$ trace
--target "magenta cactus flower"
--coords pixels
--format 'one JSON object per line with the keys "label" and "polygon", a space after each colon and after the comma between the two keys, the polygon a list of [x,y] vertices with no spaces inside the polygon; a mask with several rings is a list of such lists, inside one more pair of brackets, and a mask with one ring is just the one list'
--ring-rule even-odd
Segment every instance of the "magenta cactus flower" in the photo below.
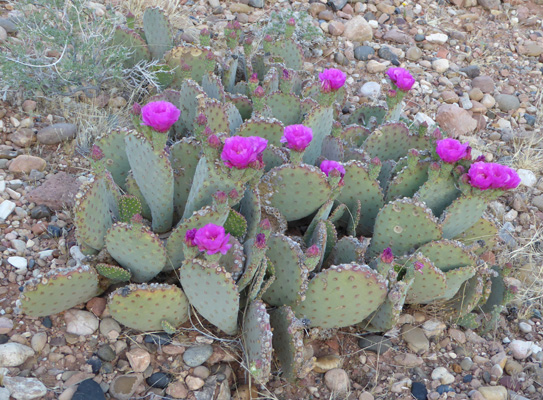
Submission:
{"label": "magenta cactus flower", "polygon": [[462,159],[471,158],[471,149],[468,143],[461,144],[458,140],[447,138],[446,139],[438,140],[437,142],[436,151],[439,156],[444,162],[449,163],[454,163]]}
{"label": "magenta cactus flower", "polygon": [[295,26],[296,25],[296,21],[294,17],[292,17],[288,20],[287,21],[287,25],[291,26]]}
{"label": "magenta cactus flower", "polygon": [[387,74],[390,79],[397,87],[399,89],[405,92],[409,91],[413,86],[415,84],[415,80],[413,76],[406,69],[398,67],[399,68],[390,68],[387,70]]}
{"label": "magenta cactus flower", "polygon": [[180,110],[171,103],[166,101],[157,101],[146,104],[141,110],[142,120],[142,125],[149,126],[158,132],[164,133],[168,131],[173,124],[179,119],[180,114]]}
{"label": "magenta cactus flower", "polygon": [[517,173],[512,169],[504,165],[499,164],[495,163],[487,163],[492,179],[492,188],[509,189],[514,189],[520,184],[521,180]]}
{"label": "magenta cactus flower", "polygon": [[390,247],[386,247],[388,248],[384,249],[381,255],[381,258],[382,262],[389,264],[391,264],[394,260],[394,256],[392,251]]}
{"label": "magenta cactus flower", "polygon": [[320,169],[328,176],[331,171],[336,170],[341,176],[343,178],[346,172],[344,168],[339,162],[331,160],[323,160],[320,165]]}
{"label": "magenta cactus flower", "polygon": [[318,75],[321,82],[321,90],[326,93],[340,89],[345,83],[346,79],[346,74],[340,70],[335,68],[326,69]]}
{"label": "magenta cactus flower", "polygon": [[305,126],[300,124],[290,125],[284,128],[284,134],[280,141],[282,143],[287,143],[287,147],[292,150],[299,152],[303,151],[308,147],[310,143],[313,138],[313,132],[311,128]]}
{"label": "magenta cactus flower", "polygon": [[187,246],[192,247],[196,246],[196,244],[194,240],[198,229],[194,228],[195,229],[191,229],[186,232],[184,241]]}
{"label": "magenta cactus flower", "polygon": [[252,163],[261,159],[263,151],[266,149],[268,141],[260,137],[254,136],[249,137],[233,136],[226,139],[221,156],[221,158],[227,167],[232,168],[245,169]]}
{"label": "magenta cactus flower", "polygon": [[492,188],[494,181],[493,174],[490,167],[490,163],[480,162],[474,162],[470,167],[467,175],[471,186],[478,188],[481,190],[486,190]]}
{"label": "magenta cactus flower", "polygon": [[420,262],[415,262],[414,267],[415,271],[417,271],[421,273],[422,274],[423,272],[424,264]]}
{"label": "magenta cactus flower", "polygon": [[231,235],[225,233],[224,227],[210,223],[199,229],[195,233],[193,241],[200,251],[205,251],[209,256],[217,253],[226,254],[232,245],[228,243]]}

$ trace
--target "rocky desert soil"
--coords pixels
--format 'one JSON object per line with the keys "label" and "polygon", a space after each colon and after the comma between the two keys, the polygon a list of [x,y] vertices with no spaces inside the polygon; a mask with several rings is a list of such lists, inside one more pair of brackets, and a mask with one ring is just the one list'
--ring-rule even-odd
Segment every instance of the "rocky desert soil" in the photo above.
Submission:
{"label": "rocky desert soil", "polygon": [[[246,31],[258,30],[274,10],[308,11],[314,25],[325,34],[322,40],[306,50],[305,70],[316,73],[327,67],[339,67],[348,74],[349,105],[383,102],[387,86],[383,72],[391,66],[407,67],[418,80],[407,100],[406,114],[412,118],[437,122],[449,133],[469,142],[475,154],[516,167],[522,179],[521,187],[490,205],[489,210],[500,223],[500,241],[494,251],[482,255],[487,262],[512,262],[520,293],[493,328],[479,333],[449,324],[440,314],[407,309],[398,328],[384,335],[363,335],[354,329],[307,332],[309,346],[317,359],[318,368],[293,386],[282,379],[276,368],[267,387],[249,387],[248,375],[240,363],[239,341],[217,337],[205,326],[187,324],[176,336],[145,334],[125,329],[109,317],[104,298],[96,298],[69,311],[41,319],[21,315],[17,300],[23,282],[52,268],[74,264],[70,250],[76,244],[71,209],[79,185],[89,177],[89,164],[75,138],[88,130],[81,117],[65,111],[81,99],[64,99],[64,110],[32,97],[0,102],[0,284],[0,384],[0,399],[221,399],[408,399],[543,400],[543,333],[541,311],[541,224],[543,220],[542,139],[543,103],[543,2],[539,0],[458,0],[278,1],[182,0],[172,14],[172,24],[184,41],[194,41],[202,27],[221,34],[227,21],[238,20]],[[104,90],[98,108],[101,115],[120,111],[130,99],[123,93]],[[9,20],[12,4],[0,1],[0,49],[7,36],[22,35]],[[97,1],[88,5],[98,9],[105,6]],[[122,6],[121,0],[107,6]]]}

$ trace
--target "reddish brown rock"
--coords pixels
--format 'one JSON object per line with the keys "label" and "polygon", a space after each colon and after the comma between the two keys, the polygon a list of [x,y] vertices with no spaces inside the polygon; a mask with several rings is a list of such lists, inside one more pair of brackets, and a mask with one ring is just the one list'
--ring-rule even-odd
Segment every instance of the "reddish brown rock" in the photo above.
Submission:
{"label": "reddish brown rock", "polygon": [[15,173],[19,173],[28,174],[34,169],[39,171],[43,171],[46,166],[46,162],[43,158],[27,155],[20,155],[11,161],[9,167],[9,171]]}
{"label": "reddish brown rock", "polygon": [[79,189],[80,183],[75,177],[64,172],[60,172],[47,178],[43,184],[30,192],[27,195],[28,200],[38,204],[43,204],[54,210],[60,210],[66,207],[70,208],[74,206],[75,202],[74,198]]}
{"label": "reddish brown rock", "polygon": [[445,104],[440,106],[437,112],[436,121],[444,131],[448,133],[452,137],[456,137],[472,133],[477,127],[477,121],[471,117],[467,111],[455,105],[449,104]]}

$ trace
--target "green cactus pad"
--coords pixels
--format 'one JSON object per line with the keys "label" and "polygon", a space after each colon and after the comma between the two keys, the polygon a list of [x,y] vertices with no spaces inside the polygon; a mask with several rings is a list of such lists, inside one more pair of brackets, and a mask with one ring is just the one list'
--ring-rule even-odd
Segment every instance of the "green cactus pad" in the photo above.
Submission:
{"label": "green cactus pad", "polygon": [[107,231],[113,223],[114,218],[118,219],[118,209],[116,197],[118,194],[110,190],[116,186],[112,179],[109,173],[103,178],[96,177],[94,181],[80,188],[80,192],[76,196],[76,202],[74,210],[74,223],[77,229],[77,239],[96,250],[101,250],[105,245],[104,239]]}
{"label": "green cactus pad", "polygon": [[284,132],[284,125],[278,120],[273,118],[253,117],[243,123],[236,134],[243,137],[258,136],[268,140],[268,145],[282,146],[280,140],[283,136]]}
{"label": "green cactus pad", "polygon": [[[126,137],[127,152],[134,177],[142,194],[150,208],[152,216],[152,227],[155,232],[165,232],[171,229],[173,218],[173,205],[174,185],[172,168],[166,152],[161,149],[153,149],[152,143],[142,135],[130,135]],[[162,189],[159,191],[155,190],[158,187]]]}
{"label": "green cactus pad", "polygon": [[313,132],[313,138],[303,154],[303,161],[308,164],[314,165],[321,154],[323,141],[325,137],[331,134],[333,123],[333,108],[329,107],[315,106],[312,110],[307,113],[302,123],[303,125],[311,128]]}
{"label": "green cactus pad", "polygon": [[463,243],[464,245],[469,246],[475,245],[478,247],[472,251],[479,256],[486,251],[491,250],[495,246],[497,239],[497,235],[498,229],[496,223],[494,222],[488,217],[483,216],[470,228],[465,231],[461,234],[455,237],[455,239]]}
{"label": "green cactus pad", "polygon": [[307,216],[314,212],[323,204],[327,201],[331,193],[331,188],[327,180],[326,175],[317,168],[309,165],[302,164],[297,166],[289,165],[284,165],[273,169],[262,177],[259,187],[259,191],[261,195],[263,205],[268,205],[278,209],[287,221],[293,221]]}
{"label": "green cactus pad", "polygon": [[202,87],[204,91],[209,98],[217,100],[224,103],[225,101],[225,93],[224,88],[221,81],[217,76],[212,73],[206,73],[202,79]]}
{"label": "green cactus pad", "polygon": [[325,136],[322,143],[321,152],[321,157],[328,160],[332,160],[340,162],[344,161],[344,146],[342,141],[338,138],[330,136]]}
{"label": "green cactus pad", "polygon": [[272,344],[280,364],[282,372],[282,377],[293,383],[302,369],[304,361],[303,350],[303,326],[300,321],[296,318],[290,307],[286,306],[276,309],[270,313],[270,323],[273,330]]}
{"label": "green cactus pad", "polygon": [[381,306],[364,321],[359,326],[365,330],[377,332],[386,332],[394,328],[397,324],[401,314],[409,290],[414,282],[414,277],[412,273],[411,276],[404,279],[393,284],[393,286],[389,291],[385,300]]}
{"label": "green cactus pad", "polygon": [[423,161],[419,161],[410,165],[406,166],[393,177],[388,184],[386,195],[387,202],[404,197],[412,197],[417,191],[428,179],[428,163]]}
{"label": "green cactus pad", "polygon": [[231,93],[233,92],[236,81],[236,76],[238,68],[239,62],[239,58],[230,58],[227,62],[227,64],[223,65],[223,73],[222,80],[225,90]]}
{"label": "green cactus pad", "polygon": [[484,197],[475,195],[457,197],[450,206],[446,208],[441,217],[440,222],[443,232],[443,238],[450,239],[458,236],[470,228],[480,219],[488,204]]}
{"label": "green cactus pad", "polygon": [[423,204],[410,199],[399,199],[385,205],[379,212],[376,218],[374,232],[368,252],[369,257],[373,258],[380,254],[385,248],[390,247],[394,254],[400,255],[431,241],[440,239],[442,235],[441,229],[431,211]]}
{"label": "green cactus pad", "polygon": [[[377,179],[379,182],[382,189],[385,190],[389,184],[392,178],[395,167],[397,165],[396,161],[392,160],[387,160],[383,162],[382,163],[381,169]],[[368,155],[368,159],[369,161],[369,157]]]}
{"label": "green cactus pad", "polygon": [[362,212],[359,224],[356,230],[358,235],[370,235],[375,224],[375,220],[379,211],[384,206],[384,198],[382,190],[378,182],[370,177],[369,167],[358,161],[350,161],[344,164],[346,173],[343,179],[345,185],[342,190],[337,199],[340,202],[344,204],[349,208],[350,214],[346,214],[346,217],[354,216],[358,207],[357,203],[358,199],[362,204]]}
{"label": "green cactus pad", "polygon": [[180,93],[180,106],[179,108],[181,112],[180,117],[176,124],[176,133],[177,131],[177,124],[179,124],[179,132],[186,134],[194,131],[194,123],[198,109],[198,99],[203,96],[205,96],[205,93],[197,83],[190,79],[184,81],[181,86]]}
{"label": "green cactus pad", "polygon": [[177,327],[188,320],[188,316],[189,304],[187,298],[181,289],[172,285],[152,283],[154,284],[132,284],[118,289],[109,295],[108,302],[108,308],[113,318],[120,323],[130,328],[146,332],[163,330],[163,320],[173,327]]}
{"label": "green cactus pad", "polygon": [[313,233],[318,223],[327,219],[329,216],[334,204],[333,200],[328,200],[316,213],[311,222],[307,228],[304,234],[304,242],[306,246],[310,246],[311,238],[312,240]]}
{"label": "green cactus pad", "polygon": [[451,299],[439,305],[444,315],[448,315],[454,318],[460,318],[471,312],[477,305],[483,295],[484,281],[480,275],[475,275],[470,279],[463,283],[462,285],[455,295]]}
{"label": "green cactus pad", "polygon": [[272,356],[272,333],[270,323],[270,317],[266,310],[265,304],[259,300],[255,300],[249,306],[244,316],[243,329],[243,340],[244,348],[247,359],[247,366],[249,371],[258,384],[266,384],[270,377]]}
{"label": "green cactus pad", "polygon": [[231,102],[238,110],[241,116],[244,121],[250,119],[253,111],[253,106],[251,100],[247,96],[240,94],[234,95],[236,94],[227,94],[227,100]]}
{"label": "green cactus pad", "polygon": [[356,238],[351,236],[344,236],[337,242],[330,256],[330,260],[332,265],[346,264],[351,262],[356,263],[363,263],[367,246],[361,242]]}
{"label": "green cactus pad", "polygon": [[213,133],[226,132],[230,132],[229,125],[228,117],[226,113],[225,106],[217,100],[211,99],[206,99],[203,109],[198,110],[201,112],[207,117],[207,125]]}
{"label": "green cactus pad", "polygon": [[95,266],[96,271],[102,276],[110,280],[114,283],[123,282],[129,281],[131,277],[130,271],[116,265],[104,264],[100,263]]}
{"label": "green cactus pad", "polygon": [[349,124],[355,124],[363,126],[367,128],[371,131],[383,123],[387,112],[386,108],[379,106],[363,106],[356,109],[351,115],[348,121]]}
{"label": "green cactus pad", "polygon": [[174,208],[177,215],[179,216],[183,215],[185,205],[189,195],[197,165],[201,155],[199,142],[191,137],[185,137],[170,147],[170,162],[173,170],[174,186]]}
{"label": "green cactus pad", "polygon": [[130,169],[130,166],[126,152],[125,138],[126,132],[119,130],[111,130],[108,134],[97,139],[95,143],[102,151],[104,155],[102,161],[107,170],[111,173],[113,179],[119,187],[126,191],[125,181]]}
{"label": "green cactus pad", "polygon": [[390,122],[382,125],[367,138],[363,145],[363,149],[372,157],[377,157],[382,160],[397,160],[407,155],[409,149],[418,149],[423,150],[429,147],[430,139],[424,136],[414,135],[410,133],[408,128],[405,124],[401,123]]}
{"label": "green cactus pad", "polygon": [[235,135],[240,126],[242,125],[243,121],[242,117],[236,106],[230,103],[226,103],[225,106],[226,115],[228,120],[229,127],[229,131],[231,135]]}
{"label": "green cactus pad", "polygon": [[441,216],[445,208],[449,206],[462,192],[457,187],[458,183],[452,174],[448,173],[449,168],[445,167],[445,170],[445,172],[432,171],[428,180],[420,188],[414,196],[418,200],[424,202],[433,212],[437,217]]}
{"label": "green cactus pad", "polygon": [[338,236],[337,232],[333,223],[328,220],[324,221],[323,221],[326,231],[326,245],[323,257],[323,261],[327,259],[335,246],[338,240]]}
{"label": "green cactus pad", "polygon": [[166,264],[166,252],[164,247],[160,238],[148,228],[142,225],[132,225],[125,223],[115,223],[109,230],[105,238],[107,251],[121,266],[131,272],[133,281],[140,283],[148,281],[154,277],[163,269]]}
{"label": "green cactus pad", "polygon": [[270,45],[269,52],[274,56],[281,57],[286,67],[295,70],[302,70],[304,57],[302,47],[292,39],[287,39],[285,40],[279,40],[273,41]]}
{"label": "green cactus pad", "polygon": [[265,165],[264,170],[266,172],[268,172],[274,168],[288,163],[288,158],[286,149],[281,147],[277,147],[273,145],[268,145],[263,154],[263,161]]}
{"label": "green cactus pad", "polygon": [[310,326],[317,326],[324,329],[348,326],[360,322],[366,318],[380,306],[385,299],[387,292],[387,287],[385,279],[366,265],[348,264],[342,264],[318,273],[309,283],[305,300],[292,309],[298,318],[306,318],[310,320]]}
{"label": "green cactus pad", "polygon": [[124,195],[120,197],[119,206],[119,220],[122,222],[130,222],[133,216],[137,214],[141,215],[142,211],[142,207],[140,201],[136,196],[130,195]]}
{"label": "green cactus pad", "polygon": [[130,171],[126,178],[125,185],[127,194],[136,197],[139,201],[142,208],[141,211],[141,215],[145,218],[149,220],[152,218],[151,211],[142,194],[139,188],[131,171]]}
{"label": "green cactus pad", "polygon": [[308,271],[303,264],[305,258],[303,252],[298,244],[288,237],[281,234],[275,234],[270,236],[267,243],[268,247],[266,255],[275,268],[275,280],[263,295],[263,300],[270,305],[275,306],[289,305],[298,304],[302,299],[307,288],[307,281]]}
{"label": "green cactus pad", "polygon": [[179,268],[184,260],[183,245],[185,238],[186,232],[191,229],[198,229],[210,223],[222,226],[225,222],[228,215],[227,213],[220,213],[209,206],[195,212],[188,218],[179,223],[172,231],[166,243],[166,248],[168,260],[165,269],[166,271]]}
{"label": "green cactus pad", "polygon": [[81,265],[74,267],[50,270],[45,274],[29,280],[25,283],[23,291],[20,297],[22,310],[26,315],[34,317],[47,316],[58,313],[85,302],[98,295],[102,292],[99,286],[99,277],[94,268],[87,265]]}
{"label": "green cactus pad", "polygon": [[[258,296],[261,295],[262,291],[266,289],[264,286],[264,280],[269,266],[267,257],[264,256],[260,261],[254,273],[250,283],[246,292],[246,296],[245,300],[246,304],[258,299],[259,300],[262,298]],[[238,283],[238,291],[240,287]],[[273,276],[271,279],[275,279]],[[242,279],[242,283],[243,281],[246,279]]]}
{"label": "green cactus pad", "polygon": [[195,259],[193,260],[185,260],[179,271],[180,282],[191,305],[194,306],[201,315],[212,324],[220,329],[229,335],[234,335],[237,331],[237,321],[239,306],[239,294],[236,286],[230,274],[221,267],[217,265],[210,264],[202,260]]}
{"label": "green cactus pad", "polygon": [[371,133],[368,129],[362,126],[353,124],[347,126],[343,129],[339,135],[339,137],[347,146],[352,147],[360,147]]}
{"label": "green cactus pad", "polygon": [[466,267],[462,267],[446,272],[446,284],[447,288],[443,296],[436,300],[448,300],[452,298],[458,291],[462,285],[466,281],[474,276],[476,271],[474,266],[468,266]]}
{"label": "green cactus pad", "polygon": [[325,259],[325,254],[327,247],[328,243],[327,236],[328,232],[327,227],[325,221],[318,221],[312,234],[309,244],[309,246],[316,245],[319,250],[319,258],[314,268],[315,271],[320,271],[320,270]]}
{"label": "green cactus pad", "polygon": [[234,281],[237,281],[243,272],[245,260],[244,248],[236,238],[232,236],[230,236],[229,244],[232,246],[225,255],[220,256],[219,263],[225,270],[231,274]]}
{"label": "green cactus pad", "polygon": [[130,68],[142,61],[149,61],[151,58],[151,53],[144,39],[132,29],[125,27],[117,26],[113,38],[113,44],[128,48],[132,52],[124,62],[123,64],[125,68]]}
{"label": "green cactus pad", "polygon": [[257,230],[259,224],[261,220],[260,203],[260,195],[257,189],[247,188],[242,199],[240,203],[240,213],[244,216],[247,223],[247,230],[246,237],[255,237]]}
{"label": "green cactus pad", "polygon": [[432,261],[436,267],[445,272],[461,267],[470,266],[475,266],[477,260],[467,249],[461,242],[450,240],[440,240],[438,241],[430,242],[422,246],[417,250]]}
{"label": "green cactus pad", "polygon": [[486,301],[482,304],[481,309],[482,312],[489,313],[493,310],[495,306],[505,305],[506,295],[507,288],[504,281],[504,276],[503,271],[497,267],[492,267],[495,273],[490,279],[490,283],[491,289]]}
{"label": "green cactus pad", "polygon": [[189,218],[193,212],[198,210],[212,203],[212,196],[218,191],[222,191],[228,194],[234,189],[239,193],[243,193],[245,189],[245,182],[229,179],[227,175],[217,164],[208,162],[204,156],[199,161],[194,174],[193,183],[188,197],[183,215],[183,219]]}
{"label": "green cactus pad", "polygon": [[271,67],[266,74],[262,82],[262,86],[266,93],[271,93],[275,92],[279,90],[279,78],[277,70],[275,67]]}
{"label": "green cactus pad", "polygon": [[330,215],[328,219],[330,219],[328,220],[334,224],[335,224],[339,221],[348,210],[348,208],[345,204],[339,203]]}
{"label": "green cactus pad", "polygon": [[170,26],[167,17],[164,15],[164,11],[157,7],[150,7],[145,10],[143,16],[143,26],[147,43],[153,58],[159,60],[163,58],[165,53],[173,47],[173,43]]}
{"label": "green cactus pad", "polygon": [[459,318],[455,321],[457,325],[461,326],[465,329],[470,329],[474,330],[480,327],[481,325],[480,321],[477,320],[477,315],[474,313],[469,313]]}
{"label": "green cactus pad", "polygon": [[[204,75],[214,71],[216,63],[215,58],[209,48],[187,44],[183,44],[174,48],[165,55],[165,61],[170,67],[175,68],[175,72],[173,84],[177,86],[181,85],[188,75],[193,80],[201,84]],[[187,64],[190,68],[190,71],[183,71],[182,65]],[[212,55],[211,59],[207,59],[208,55]]]}
{"label": "green cactus pad", "polygon": [[247,231],[247,222],[244,217],[238,212],[234,210],[230,210],[228,217],[223,226],[224,226],[225,232],[230,234],[239,239],[243,239]]}
{"label": "green cactus pad", "polygon": [[418,253],[407,263],[407,268],[414,269],[414,265],[419,262],[423,266],[420,271],[414,270],[414,281],[409,290],[405,302],[409,304],[426,304],[441,298],[443,297],[447,290],[446,275],[429,260],[420,253]]}
{"label": "green cactus pad", "polygon": [[162,320],[161,323],[162,328],[167,334],[172,335],[176,334],[177,330],[175,326],[170,323],[170,322],[166,320]]}
{"label": "green cactus pad", "polygon": [[280,121],[286,126],[300,123],[302,118],[300,99],[295,95],[291,94],[287,94],[277,91],[266,96],[264,100],[265,104],[271,109],[274,118],[278,119]]}
{"label": "green cactus pad", "polygon": [[[262,261],[265,255],[265,249],[260,249],[255,246],[255,240],[256,239],[252,238],[247,240],[244,244],[244,250],[246,257],[245,267],[242,276],[237,280],[238,291],[242,290],[250,284],[255,276],[258,272],[262,265]],[[260,271],[262,275],[261,278],[263,280],[265,271]],[[262,282],[259,283],[256,292],[259,289]]]}

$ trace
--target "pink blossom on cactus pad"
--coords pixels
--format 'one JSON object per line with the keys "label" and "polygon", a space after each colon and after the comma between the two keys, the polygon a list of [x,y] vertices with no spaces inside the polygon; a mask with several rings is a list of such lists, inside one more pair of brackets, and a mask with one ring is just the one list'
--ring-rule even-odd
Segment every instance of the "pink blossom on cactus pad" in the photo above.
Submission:
{"label": "pink blossom on cactus pad", "polygon": [[311,245],[306,251],[306,256],[309,257],[315,257],[319,256],[320,251],[317,245]]}
{"label": "pink blossom on cactus pad", "polygon": [[303,125],[299,124],[289,125],[284,128],[284,134],[280,141],[282,143],[287,143],[287,147],[292,150],[299,152],[303,151],[308,147],[310,143],[313,138],[313,133],[312,129]]}
{"label": "pink blossom on cactus pad", "polygon": [[196,233],[199,230],[195,228],[193,229],[191,229],[186,232],[184,241],[187,246],[191,247],[196,246],[196,243],[194,241]]}
{"label": "pink blossom on cactus pad", "polygon": [[262,152],[267,148],[267,140],[256,136],[247,137],[237,136],[233,136],[226,139],[221,156],[221,158],[227,167],[232,168],[245,169],[251,164],[262,158]]}
{"label": "pink blossom on cactus pad", "polygon": [[512,169],[504,165],[499,164],[495,163],[487,163],[490,173],[492,177],[492,188],[507,189],[511,189],[515,188],[520,184],[521,180],[517,173]]}
{"label": "pink blossom on cactus pad", "polygon": [[225,234],[224,227],[210,223],[199,229],[196,233],[193,240],[200,251],[204,251],[210,255],[215,254],[219,252],[224,255],[228,252],[232,245],[228,243],[231,234]]}
{"label": "pink blossom on cactus pad", "polygon": [[458,141],[454,139],[450,138],[439,140],[437,142],[436,151],[439,156],[444,162],[449,163],[454,163],[460,160],[470,156],[471,153],[469,144],[467,143],[462,144]]}
{"label": "pink blossom on cactus pad", "polygon": [[415,262],[414,267],[415,271],[417,271],[421,273],[422,274],[423,272],[424,264],[420,262]]}
{"label": "pink blossom on cactus pad", "polygon": [[336,170],[341,176],[343,178],[346,172],[344,168],[339,162],[331,160],[325,160],[320,163],[320,168],[327,176],[329,175],[331,171]]}
{"label": "pink blossom on cactus pad", "polygon": [[394,256],[392,251],[390,247],[386,247],[388,248],[384,249],[381,255],[381,258],[382,262],[389,264],[391,264],[394,260]]}
{"label": "pink blossom on cactus pad", "polygon": [[489,163],[481,162],[474,162],[470,167],[467,175],[471,186],[478,188],[481,190],[485,190],[489,189],[493,187],[494,180],[492,171]]}
{"label": "pink blossom on cactus pad", "polygon": [[146,104],[141,110],[142,120],[142,125],[149,126],[158,132],[164,133],[168,131],[173,124],[179,119],[180,114],[180,110],[171,103],[164,101],[157,101]]}
{"label": "pink blossom on cactus pad", "polygon": [[326,69],[318,75],[321,82],[321,90],[326,93],[328,92],[335,91],[339,89],[345,84],[346,78],[346,74],[340,70],[335,68]]}
{"label": "pink blossom on cactus pad", "polygon": [[395,84],[397,88],[405,92],[409,91],[413,86],[415,84],[415,80],[413,76],[407,70],[403,68],[398,67],[396,68],[390,68],[387,70],[387,74],[391,81]]}

